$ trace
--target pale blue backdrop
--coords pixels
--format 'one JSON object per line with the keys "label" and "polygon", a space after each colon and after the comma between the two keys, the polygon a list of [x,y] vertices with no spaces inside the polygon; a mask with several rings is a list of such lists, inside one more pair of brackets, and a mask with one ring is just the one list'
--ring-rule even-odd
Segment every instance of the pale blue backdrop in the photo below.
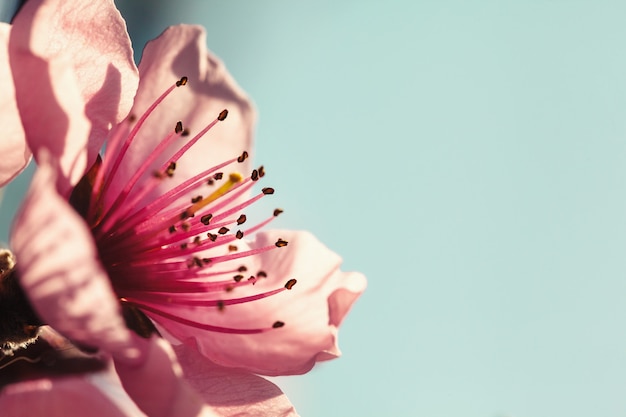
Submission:
{"label": "pale blue backdrop", "polygon": [[[308,375],[277,380],[304,417],[393,416],[448,417],[614,417],[626,415],[626,28],[626,2],[608,0],[344,1],[316,0],[121,2],[137,46],[158,34],[166,25],[180,22],[205,24],[210,47],[222,57],[241,85],[252,95],[260,111],[256,160],[268,167],[270,180],[287,212],[278,226],[311,230],[344,258],[344,268],[364,271],[370,286],[342,327],[340,337],[344,358],[320,366]],[[7,191],[2,208],[2,238],[24,184],[18,182]]]}

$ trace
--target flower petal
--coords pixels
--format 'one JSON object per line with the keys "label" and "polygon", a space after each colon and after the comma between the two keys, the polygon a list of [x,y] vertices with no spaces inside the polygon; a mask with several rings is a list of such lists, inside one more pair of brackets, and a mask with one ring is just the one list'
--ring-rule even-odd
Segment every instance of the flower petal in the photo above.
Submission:
{"label": "flower petal", "polygon": [[[268,251],[249,259],[252,264],[247,264],[247,270],[253,274],[263,269],[269,276],[252,286],[238,288],[223,297],[244,297],[248,295],[282,287],[290,278],[298,279],[297,285],[290,291],[252,302],[227,306],[222,312],[213,309],[163,305],[157,306],[164,312],[191,320],[231,328],[266,328],[276,321],[287,323],[282,327],[258,334],[228,334],[203,331],[148,313],[173,336],[186,343],[197,344],[199,351],[213,362],[223,366],[241,368],[253,372],[270,376],[306,373],[318,361],[331,359],[340,355],[337,343],[337,328],[355,300],[365,288],[366,280],[362,274],[354,272],[343,272],[338,269],[342,259],[322,244],[309,232],[282,231],[258,232],[255,241],[250,243],[251,248],[272,247],[279,237],[289,241],[288,247]],[[246,250],[241,243],[240,250]]]}
{"label": "flower petal", "polygon": [[[12,41],[16,50],[29,51],[32,55],[47,62],[61,58],[70,63],[70,70],[75,78],[76,88],[82,100],[76,107],[66,108],[70,118],[76,113],[85,114],[91,123],[89,135],[89,162],[93,161],[111,127],[123,119],[131,107],[138,81],[137,70],[133,60],[133,52],[124,21],[112,0],[67,1],[57,0],[29,0],[14,19],[15,40]],[[37,74],[30,71],[17,79],[19,95],[26,93],[27,87],[39,94],[32,82],[40,83],[33,76]],[[12,64],[15,73],[19,74],[33,59],[16,59]],[[51,85],[56,86],[56,74],[51,74]],[[45,82],[48,77],[46,73],[40,73]],[[24,110],[37,113],[35,107]],[[44,101],[39,106],[47,106],[48,102]],[[78,139],[70,136],[69,140]],[[42,66],[36,70],[46,69]]]}
{"label": "flower petal", "polygon": [[180,367],[169,343],[162,339],[156,337],[149,340],[141,339],[137,341],[143,345],[146,352],[145,359],[141,364],[129,364],[125,362],[116,362],[116,369],[124,388],[128,394],[145,413],[151,417],[181,417],[190,416],[209,417],[218,415],[201,401],[200,397],[185,381]]}
{"label": "flower petal", "polygon": [[[223,109],[229,109],[227,120],[217,124],[178,161],[174,178],[164,182],[163,186],[169,188],[204,170],[241,154],[243,150],[251,151],[256,112],[247,96],[228,72],[222,62],[207,50],[205,30],[199,26],[179,25],[168,28],[157,38],[146,45],[139,65],[140,83],[131,114],[140,117],[164,91],[183,76],[188,76],[188,84],[176,89],[157,107],[140,130],[125,158],[109,195],[116,196],[118,192],[145,161],[146,157],[166,135],[171,133],[179,120],[191,135],[179,141],[176,145],[165,151],[163,157],[153,164],[153,169],[147,169],[147,175],[151,175],[158,166],[169,158],[180,147],[216,118]],[[236,166],[246,174],[250,169],[249,160]],[[148,201],[162,193],[158,190],[146,197]]]}
{"label": "flower petal", "polygon": [[[64,417],[68,416],[123,417],[146,417],[125,393],[110,363],[96,372],[80,371],[85,355],[65,341],[60,343],[61,338],[48,328],[44,327],[37,343],[42,346],[43,351],[31,352],[31,348],[19,352],[28,351],[23,356],[33,360],[13,363],[2,372],[18,373],[19,381],[5,386],[0,392],[0,409],[5,417],[31,416],[41,416]],[[46,365],[36,366],[42,363],[42,357],[46,357]],[[28,365],[36,369],[29,370]],[[22,368],[14,368],[22,364]]]}
{"label": "flower petal", "polygon": [[114,295],[108,279],[97,259],[96,248],[84,222],[56,192],[53,185],[55,180],[53,171],[44,152],[42,160],[14,225],[11,235],[11,245],[14,251],[21,286],[41,319],[70,339],[104,349],[128,360],[136,360],[140,355],[120,314],[119,302]]}
{"label": "flower petal", "polygon": [[30,160],[31,154],[26,143],[24,132],[15,100],[15,91],[8,58],[8,42],[11,25],[0,23],[0,107],[2,110],[0,113],[0,125],[3,126],[3,138],[0,142],[0,154],[2,157],[0,160],[0,186],[5,185],[23,170]]}
{"label": "flower petal", "polygon": [[177,345],[175,350],[186,379],[192,387],[201,394],[207,404],[224,416],[260,416],[293,417],[297,416],[295,409],[278,387],[271,382],[261,377],[244,371],[221,367],[210,362],[194,348],[184,345]]}

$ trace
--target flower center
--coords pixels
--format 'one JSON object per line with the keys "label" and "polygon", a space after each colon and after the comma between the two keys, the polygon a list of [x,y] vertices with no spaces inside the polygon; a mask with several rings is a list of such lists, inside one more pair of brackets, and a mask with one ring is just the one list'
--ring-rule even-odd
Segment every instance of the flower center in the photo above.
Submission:
{"label": "flower center", "polygon": [[[265,171],[262,166],[245,176],[234,168],[248,158],[247,150],[176,185],[167,184],[176,174],[178,160],[211,129],[227,118],[228,111],[224,110],[191,139],[187,140],[171,155],[170,146],[191,135],[180,120],[145,158],[130,178],[122,180],[120,173],[134,140],[141,140],[140,133],[145,122],[170,94],[189,82],[186,76],[170,86],[138,119],[131,115],[113,129],[108,140],[105,153],[86,174],[73,191],[70,201],[86,220],[92,231],[102,262],[121,301],[139,309],[157,321],[167,320],[209,331],[244,334],[265,332],[284,326],[282,321],[269,322],[266,326],[252,326],[247,329],[213,325],[205,320],[198,320],[194,312],[199,309],[212,309],[222,314],[229,305],[253,302],[291,289],[297,281],[291,278],[283,285],[263,291],[252,291],[252,286],[268,276],[266,271],[248,271],[247,261],[262,253],[287,246],[287,242],[279,238],[273,245],[262,247],[249,247],[244,241],[239,249],[239,241],[261,229],[283,211],[277,208],[268,218],[246,228],[247,218],[243,211],[261,198],[274,193],[274,188],[266,187],[251,197],[245,197],[259,179],[264,177]],[[248,288],[243,296],[234,297],[235,289]]]}

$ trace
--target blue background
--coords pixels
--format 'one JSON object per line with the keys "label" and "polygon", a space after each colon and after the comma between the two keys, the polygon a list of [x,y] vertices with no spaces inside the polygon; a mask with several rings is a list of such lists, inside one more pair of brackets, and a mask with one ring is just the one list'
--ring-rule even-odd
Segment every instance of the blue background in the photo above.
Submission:
{"label": "blue background", "polygon": [[[626,302],[626,196],[626,2],[605,0],[449,1],[293,1],[186,1],[157,3],[146,0],[120,2],[137,49],[171,23],[198,23],[207,27],[209,47],[222,57],[240,84],[252,95],[260,112],[255,160],[268,168],[268,178],[286,212],[277,226],[310,230],[344,258],[344,269],[363,271],[370,284],[339,332],[343,358],[319,366],[307,375],[277,379],[303,416],[554,417],[622,416],[626,414]],[[1,237],[6,238],[8,224],[26,182],[12,183],[3,199]]]}

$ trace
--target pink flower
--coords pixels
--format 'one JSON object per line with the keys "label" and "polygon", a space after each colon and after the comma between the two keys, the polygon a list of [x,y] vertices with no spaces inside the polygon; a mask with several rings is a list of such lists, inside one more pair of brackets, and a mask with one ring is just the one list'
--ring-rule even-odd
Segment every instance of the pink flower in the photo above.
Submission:
{"label": "pink flower", "polygon": [[[127,329],[118,302],[141,319],[146,313],[174,342],[183,371],[214,412],[231,415],[256,406],[259,414],[288,415],[294,411],[270,382],[250,374],[281,375],[305,373],[318,361],[338,357],[337,328],[366,285],[362,274],[340,272],[341,259],[306,232],[260,230],[280,213],[279,209],[258,221],[248,209],[254,202],[273,193],[270,186],[249,194],[265,173],[262,167],[251,171],[246,153],[250,151],[255,114],[250,102],[219,61],[206,50],[203,28],[183,25],[170,28],[145,48],[139,68],[135,68],[125,24],[111,1],[30,1],[16,18],[9,37],[9,54],[17,104],[25,138],[40,166],[12,231],[11,244],[16,256],[20,283],[38,316],[69,339],[111,353],[124,389],[147,415],[169,415],[165,405],[180,404],[207,410],[181,380],[177,361],[159,339],[143,340]],[[157,378],[167,390],[161,395],[151,382]],[[97,155],[106,139],[106,151],[101,163]]]}

